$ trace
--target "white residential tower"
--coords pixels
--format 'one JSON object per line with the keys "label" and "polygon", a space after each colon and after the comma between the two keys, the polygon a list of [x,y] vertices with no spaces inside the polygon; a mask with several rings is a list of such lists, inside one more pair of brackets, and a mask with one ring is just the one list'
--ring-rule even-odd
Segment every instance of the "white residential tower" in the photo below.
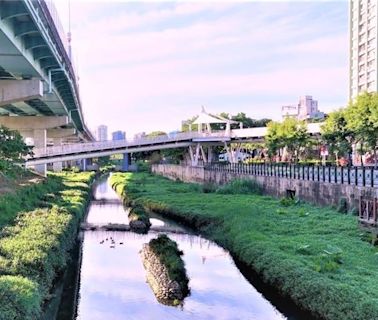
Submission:
{"label": "white residential tower", "polygon": [[377,0],[350,0],[350,7],[350,71],[349,94],[349,99],[354,99],[359,93],[364,91],[373,92],[377,91],[378,82],[377,77],[378,62],[377,55],[377,21],[378,11]]}

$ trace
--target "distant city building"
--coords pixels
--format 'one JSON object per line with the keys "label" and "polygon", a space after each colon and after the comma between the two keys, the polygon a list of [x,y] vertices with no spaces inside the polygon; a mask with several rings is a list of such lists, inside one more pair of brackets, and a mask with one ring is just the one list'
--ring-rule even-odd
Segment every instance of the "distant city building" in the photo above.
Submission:
{"label": "distant city building", "polygon": [[140,139],[146,137],[146,133],[144,132],[139,132],[141,133],[137,133],[134,135],[134,139]]}
{"label": "distant city building", "polygon": [[326,116],[324,113],[318,110],[318,100],[313,100],[312,96],[307,95],[300,97],[298,105],[290,105],[282,106],[281,113],[283,119],[289,117],[295,118],[299,120],[322,119]]}
{"label": "distant city building", "polygon": [[351,0],[350,3],[349,27],[350,35],[350,63],[349,96],[350,99],[354,99],[359,93],[365,91],[372,92],[377,91],[378,82],[377,79],[377,49],[378,45],[377,28],[377,23],[378,9],[377,0]]}
{"label": "distant city building", "polygon": [[121,140],[125,140],[126,136],[126,133],[123,131],[116,131],[112,133],[112,140],[114,141]]}
{"label": "distant city building", "polygon": [[108,127],[105,125],[101,125],[97,127],[96,134],[97,141],[107,141],[108,139]]}

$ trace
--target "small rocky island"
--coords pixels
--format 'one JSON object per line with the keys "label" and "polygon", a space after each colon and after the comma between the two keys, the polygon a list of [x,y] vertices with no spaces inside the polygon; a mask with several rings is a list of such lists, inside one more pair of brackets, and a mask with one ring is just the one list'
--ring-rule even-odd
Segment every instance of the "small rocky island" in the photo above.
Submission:
{"label": "small rocky island", "polygon": [[163,234],[152,240],[143,246],[141,253],[142,261],[147,273],[147,280],[159,302],[168,305],[180,305],[184,299],[189,293],[189,289],[188,284],[189,280],[186,274],[184,262],[181,257],[184,253],[179,250],[176,243]]}
{"label": "small rocky island", "polygon": [[128,213],[129,223],[130,227],[132,231],[139,233],[147,233],[151,225],[148,215],[145,211],[143,207],[139,206],[135,206],[130,209],[129,215]]}

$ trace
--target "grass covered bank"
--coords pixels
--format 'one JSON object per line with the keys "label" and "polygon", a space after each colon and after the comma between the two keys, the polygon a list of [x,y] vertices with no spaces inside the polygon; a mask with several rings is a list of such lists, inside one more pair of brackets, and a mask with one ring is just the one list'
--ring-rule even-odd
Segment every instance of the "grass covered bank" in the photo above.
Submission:
{"label": "grass covered bank", "polygon": [[85,212],[86,206],[90,198],[91,184],[94,178],[94,173],[63,173],[59,174],[52,174],[42,183],[22,188],[15,193],[0,197],[0,292],[0,320],[23,319],[40,319],[43,306],[48,299],[55,279],[64,269],[68,258],[68,253],[75,241],[79,222]]}
{"label": "grass covered bank", "polygon": [[289,296],[300,306],[318,317],[328,319],[378,319],[378,250],[366,241],[362,232],[358,229],[356,217],[341,214],[330,208],[320,208],[306,204],[290,202],[253,194],[232,194],[212,192],[204,193],[202,188],[197,185],[171,181],[162,177],[141,173],[126,173],[112,175],[112,183],[136,203],[144,205],[146,208],[178,218],[197,228],[228,249],[236,256],[260,274],[264,281],[270,283],[285,295]]}

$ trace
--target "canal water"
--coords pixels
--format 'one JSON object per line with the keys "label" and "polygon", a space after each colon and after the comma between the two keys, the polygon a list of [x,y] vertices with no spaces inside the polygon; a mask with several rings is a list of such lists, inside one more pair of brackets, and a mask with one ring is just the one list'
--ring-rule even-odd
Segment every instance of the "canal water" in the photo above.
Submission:
{"label": "canal water", "polygon": [[[77,299],[76,319],[80,320],[167,319],[217,319],[222,320],[235,319],[252,320],[299,319],[291,314],[283,314],[254,287],[243,275],[236,266],[230,254],[216,244],[176,224],[157,215],[153,215],[151,221],[153,225],[181,228],[182,233],[166,233],[170,238],[177,242],[178,246],[184,253],[183,257],[189,279],[190,295],[184,299],[183,306],[173,307],[160,304],[156,299],[146,280],[146,274],[139,253],[143,244],[159,234],[152,231],[145,235],[141,235],[130,232],[85,231],[83,235],[82,254],[82,261]],[[94,193],[94,199],[90,206],[87,218],[88,222],[97,224],[116,223],[128,223],[127,214],[118,196],[112,189],[107,180],[103,179],[98,184]]]}

